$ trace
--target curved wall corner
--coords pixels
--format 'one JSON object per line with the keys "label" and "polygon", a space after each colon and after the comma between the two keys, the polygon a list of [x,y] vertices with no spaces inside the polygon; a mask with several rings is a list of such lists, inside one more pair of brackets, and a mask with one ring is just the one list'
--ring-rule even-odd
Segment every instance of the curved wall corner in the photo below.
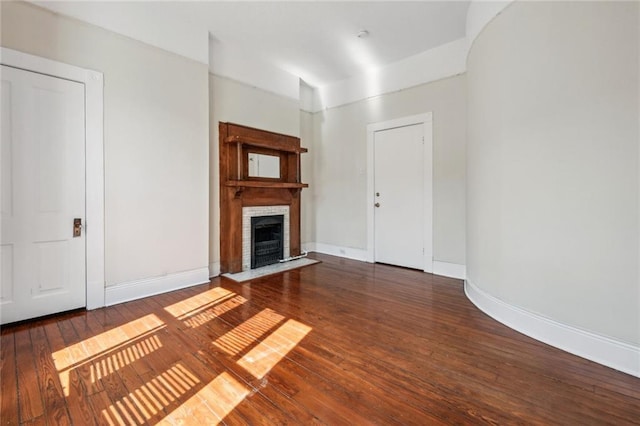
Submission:
{"label": "curved wall corner", "polygon": [[475,40],[484,28],[509,5],[515,1],[513,0],[485,1],[479,0],[472,0],[467,11],[466,24],[466,35],[468,47],[472,46]]}
{"label": "curved wall corner", "polygon": [[467,58],[468,103],[467,156],[467,295],[480,309],[514,329],[562,349],[640,377],[639,190],[639,40],[639,2],[514,2],[486,25],[477,36]]}

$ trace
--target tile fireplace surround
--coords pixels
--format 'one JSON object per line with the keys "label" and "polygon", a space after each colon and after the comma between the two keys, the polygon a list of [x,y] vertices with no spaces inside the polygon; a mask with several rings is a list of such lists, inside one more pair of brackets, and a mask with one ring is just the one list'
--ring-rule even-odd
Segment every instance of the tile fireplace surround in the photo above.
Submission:
{"label": "tile fireplace surround", "polygon": [[284,221],[283,226],[284,230],[283,245],[283,257],[287,259],[290,255],[290,221],[289,206],[278,206],[242,207],[242,272],[247,271],[251,269],[251,218],[254,217],[280,215],[284,215]]}

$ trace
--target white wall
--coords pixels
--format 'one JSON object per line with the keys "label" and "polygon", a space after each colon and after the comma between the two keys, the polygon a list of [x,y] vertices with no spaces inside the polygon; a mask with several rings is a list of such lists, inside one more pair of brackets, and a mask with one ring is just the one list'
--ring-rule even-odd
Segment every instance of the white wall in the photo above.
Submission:
{"label": "white wall", "polygon": [[[211,165],[210,176],[210,211],[209,266],[211,275],[218,275],[220,270],[220,233],[225,231],[220,229],[219,181],[219,151],[218,126],[220,122],[228,122],[299,137],[301,126],[300,122],[301,116],[299,101],[270,92],[230,79],[210,74],[209,79],[210,125],[210,151],[209,160]],[[303,177],[305,172],[303,168]]]}
{"label": "white wall", "polygon": [[318,88],[314,111],[319,111],[325,108],[331,108],[376,96],[418,86],[418,85],[439,80],[448,77],[464,73],[468,42],[466,38],[461,38],[376,69],[339,81]]}
{"label": "white wall", "polygon": [[638,101],[639,3],[633,2],[517,2],[508,7],[478,35],[469,53],[468,62],[467,251],[467,272],[469,283],[500,301],[567,326],[637,346],[640,342],[640,289],[638,273],[638,176],[639,108]]}
{"label": "white wall", "polygon": [[249,86],[254,87],[295,100],[299,99],[300,82],[298,77],[279,68],[260,57],[259,53],[239,48],[231,44],[220,42],[210,35],[209,40],[209,70],[211,74],[232,79]]}
{"label": "white wall", "polygon": [[463,75],[444,79],[397,92],[380,96],[325,110],[314,114],[314,140],[313,155],[314,187],[313,191],[316,215],[316,243],[366,251],[367,235],[367,189],[366,130],[367,124],[433,111],[434,174],[433,178],[434,200],[434,260],[465,265],[465,177],[466,77]]}
{"label": "white wall", "polygon": [[76,18],[100,27],[143,42],[148,45],[155,46],[207,65],[208,33],[206,27],[183,19],[175,19],[180,16],[181,8],[180,2],[153,2],[133,1],[125,2],[103,1],[67,1],[31,0],[31,2],[60,14]]}
{"label": "white wall", "polygon": [[471,0],[467,13],[466,24],[466,28],[467,50],[469,50],[477,37],[486,26],[490,22],[515,0],[494,0],[490,1],[478,0]]}
{"label": "white wall", "polygon": [[208,195],[207,66],[84,23],[55,14],[27,3],[17,2],[2,2],[2,46],[86,68],[101,71],[104,75],[105,224],[106,232],[105,263],[106,285],[113,286],[202,270],[207,267]]}

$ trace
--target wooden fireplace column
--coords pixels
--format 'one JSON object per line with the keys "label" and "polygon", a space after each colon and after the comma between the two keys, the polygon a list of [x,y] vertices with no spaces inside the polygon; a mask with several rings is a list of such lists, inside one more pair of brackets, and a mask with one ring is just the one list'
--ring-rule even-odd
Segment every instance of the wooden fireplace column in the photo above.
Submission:
{"label": "wooden fireplace column", "polygon": [[[290,232],[290,256],[301,255],[300,218],[300,192],[309,185],[301,182],[300,154],[307,152],[307,148],[300,148],[300,138],[275,133],[230,123],[219,123],[220,208],[221,273],[234,273],[242,271],[242,208],[252,206],[267,206],[284,205],[289,206]],[[250,177],[248,163],[249,153],[272,155],[280,158],[280,178]]]}

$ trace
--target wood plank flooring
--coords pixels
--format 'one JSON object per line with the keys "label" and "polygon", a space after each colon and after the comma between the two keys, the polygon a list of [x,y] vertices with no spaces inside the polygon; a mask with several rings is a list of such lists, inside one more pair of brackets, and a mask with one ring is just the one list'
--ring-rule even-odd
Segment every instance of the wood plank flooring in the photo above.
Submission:
{"label": "wood plank flooring", "polygon": [[3,425],[52,424],[58,425],[225,424],[236,425],[321,424],[331,425],[404,424],[539,424],[543,425],[640,424],[640,380],[563,352],[516,333],[483,314],[465,298],[461,281],[384,265],[374,265],[312,253],[323,263],[242,284],[218,277],[208,284],[88,312],[76,312],[2,328],[1,338],[1,390],[0,421]]}

